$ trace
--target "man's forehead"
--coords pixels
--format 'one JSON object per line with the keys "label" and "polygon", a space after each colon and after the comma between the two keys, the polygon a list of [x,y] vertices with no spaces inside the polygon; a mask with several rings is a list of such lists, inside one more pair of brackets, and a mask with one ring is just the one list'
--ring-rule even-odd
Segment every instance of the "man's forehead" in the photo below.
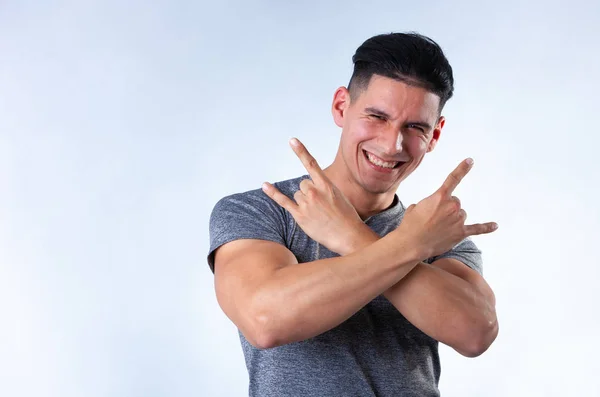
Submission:
{"label": "man's forehead", "polygon": [[375,75],[366,89],[359,98],[360,107],[364,109],[374,108],[386,113],[394,118],[402,117],[408,113],[414,117],[429,118],[437,118],[440,100],[439,96],[422,87],[417,86],[389,78]]}

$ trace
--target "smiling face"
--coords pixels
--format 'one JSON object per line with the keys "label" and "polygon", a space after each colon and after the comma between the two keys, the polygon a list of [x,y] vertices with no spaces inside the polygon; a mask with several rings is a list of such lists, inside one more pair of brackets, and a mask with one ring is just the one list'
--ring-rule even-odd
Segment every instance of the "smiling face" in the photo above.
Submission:
{"label": "smiling face", "polygon": [[[445,121],[443,117],[439,117],[439,96],[423,88],[411,85],[389,78],[373,74],[367,88],[356,94],[351,100],[349,91],[343,87],[339,88],[335,94],[332,107],[333,116],[337,125],[342,128],[340,147],[334,163],[344,162],[348,180],[351,180],[366,192],[379,195],[387,193],[394,194],[400,183],[418,167],[425,155],[435,147]],[[336,164],[338,169],[343,168]]]}

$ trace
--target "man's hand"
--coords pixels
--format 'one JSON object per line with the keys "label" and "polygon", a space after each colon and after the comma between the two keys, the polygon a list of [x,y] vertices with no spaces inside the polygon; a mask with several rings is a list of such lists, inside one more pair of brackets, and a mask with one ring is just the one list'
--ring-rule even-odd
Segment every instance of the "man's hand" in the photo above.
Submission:
{"label": "man's hand", "polygon": [[451,194],[472,167],[473,163],[471,159],[467,159],[460,164],[448,177],[440,188],[430,196],[422,200],[418,204],[409,206],[400,225],[396,231],[405,235],[410,235],[418,249],[419,257],[423,260],[448,251],[465,238],[469,236],[490,233],[496,230],[498,226],[495,222],[491,222],[480,224],[465,225],[466,213],[461,207],[460,200]]}
{"label": "man's hand", "polygon": [[342,193],[327,177],[314,158],[300,141],[294,138],[289,142],[292,148],[301,161],[311,178],[303,180],[300,184],[300,189],[294,195],[293,201],[268,182],[263,184],[263,191],[272,199],[288,211],[307,235],[333,252],[343,255],[349,252],[363,232],[370,232],[352,205]]}

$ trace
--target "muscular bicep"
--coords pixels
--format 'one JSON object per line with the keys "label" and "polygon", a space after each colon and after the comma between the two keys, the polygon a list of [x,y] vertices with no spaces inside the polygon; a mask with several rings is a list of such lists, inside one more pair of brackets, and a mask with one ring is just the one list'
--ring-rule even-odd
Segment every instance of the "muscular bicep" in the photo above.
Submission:
{"label": "muscular bicep", "polygon": [[270,241],[253,239],[240,239],[225,244],[216,250],[214,255],[215,287],[218,303],[224,312],[245,335],[252,335],[254,321],[252,308],[253,298],[256,292],[280,268],[298,263],[296,258],[291,251],[281,244]]}

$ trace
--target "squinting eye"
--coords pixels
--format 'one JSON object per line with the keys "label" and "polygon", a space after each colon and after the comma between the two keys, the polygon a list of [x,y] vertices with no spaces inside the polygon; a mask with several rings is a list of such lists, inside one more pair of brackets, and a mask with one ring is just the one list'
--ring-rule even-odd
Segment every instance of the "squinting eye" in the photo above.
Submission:
{"label": "squinting eye", "polygon": [[423,133],[425,133],[425,130],[421,127],[417,125],[414,124],[410,124],[409,123],[408,128],[412,129],[416,129]]}
{"label": "squinting eye", "polygon": [[375,118],[379,120],[384,120],[386,119],[382,116],[374,114],[371,114],[370,116]]}

